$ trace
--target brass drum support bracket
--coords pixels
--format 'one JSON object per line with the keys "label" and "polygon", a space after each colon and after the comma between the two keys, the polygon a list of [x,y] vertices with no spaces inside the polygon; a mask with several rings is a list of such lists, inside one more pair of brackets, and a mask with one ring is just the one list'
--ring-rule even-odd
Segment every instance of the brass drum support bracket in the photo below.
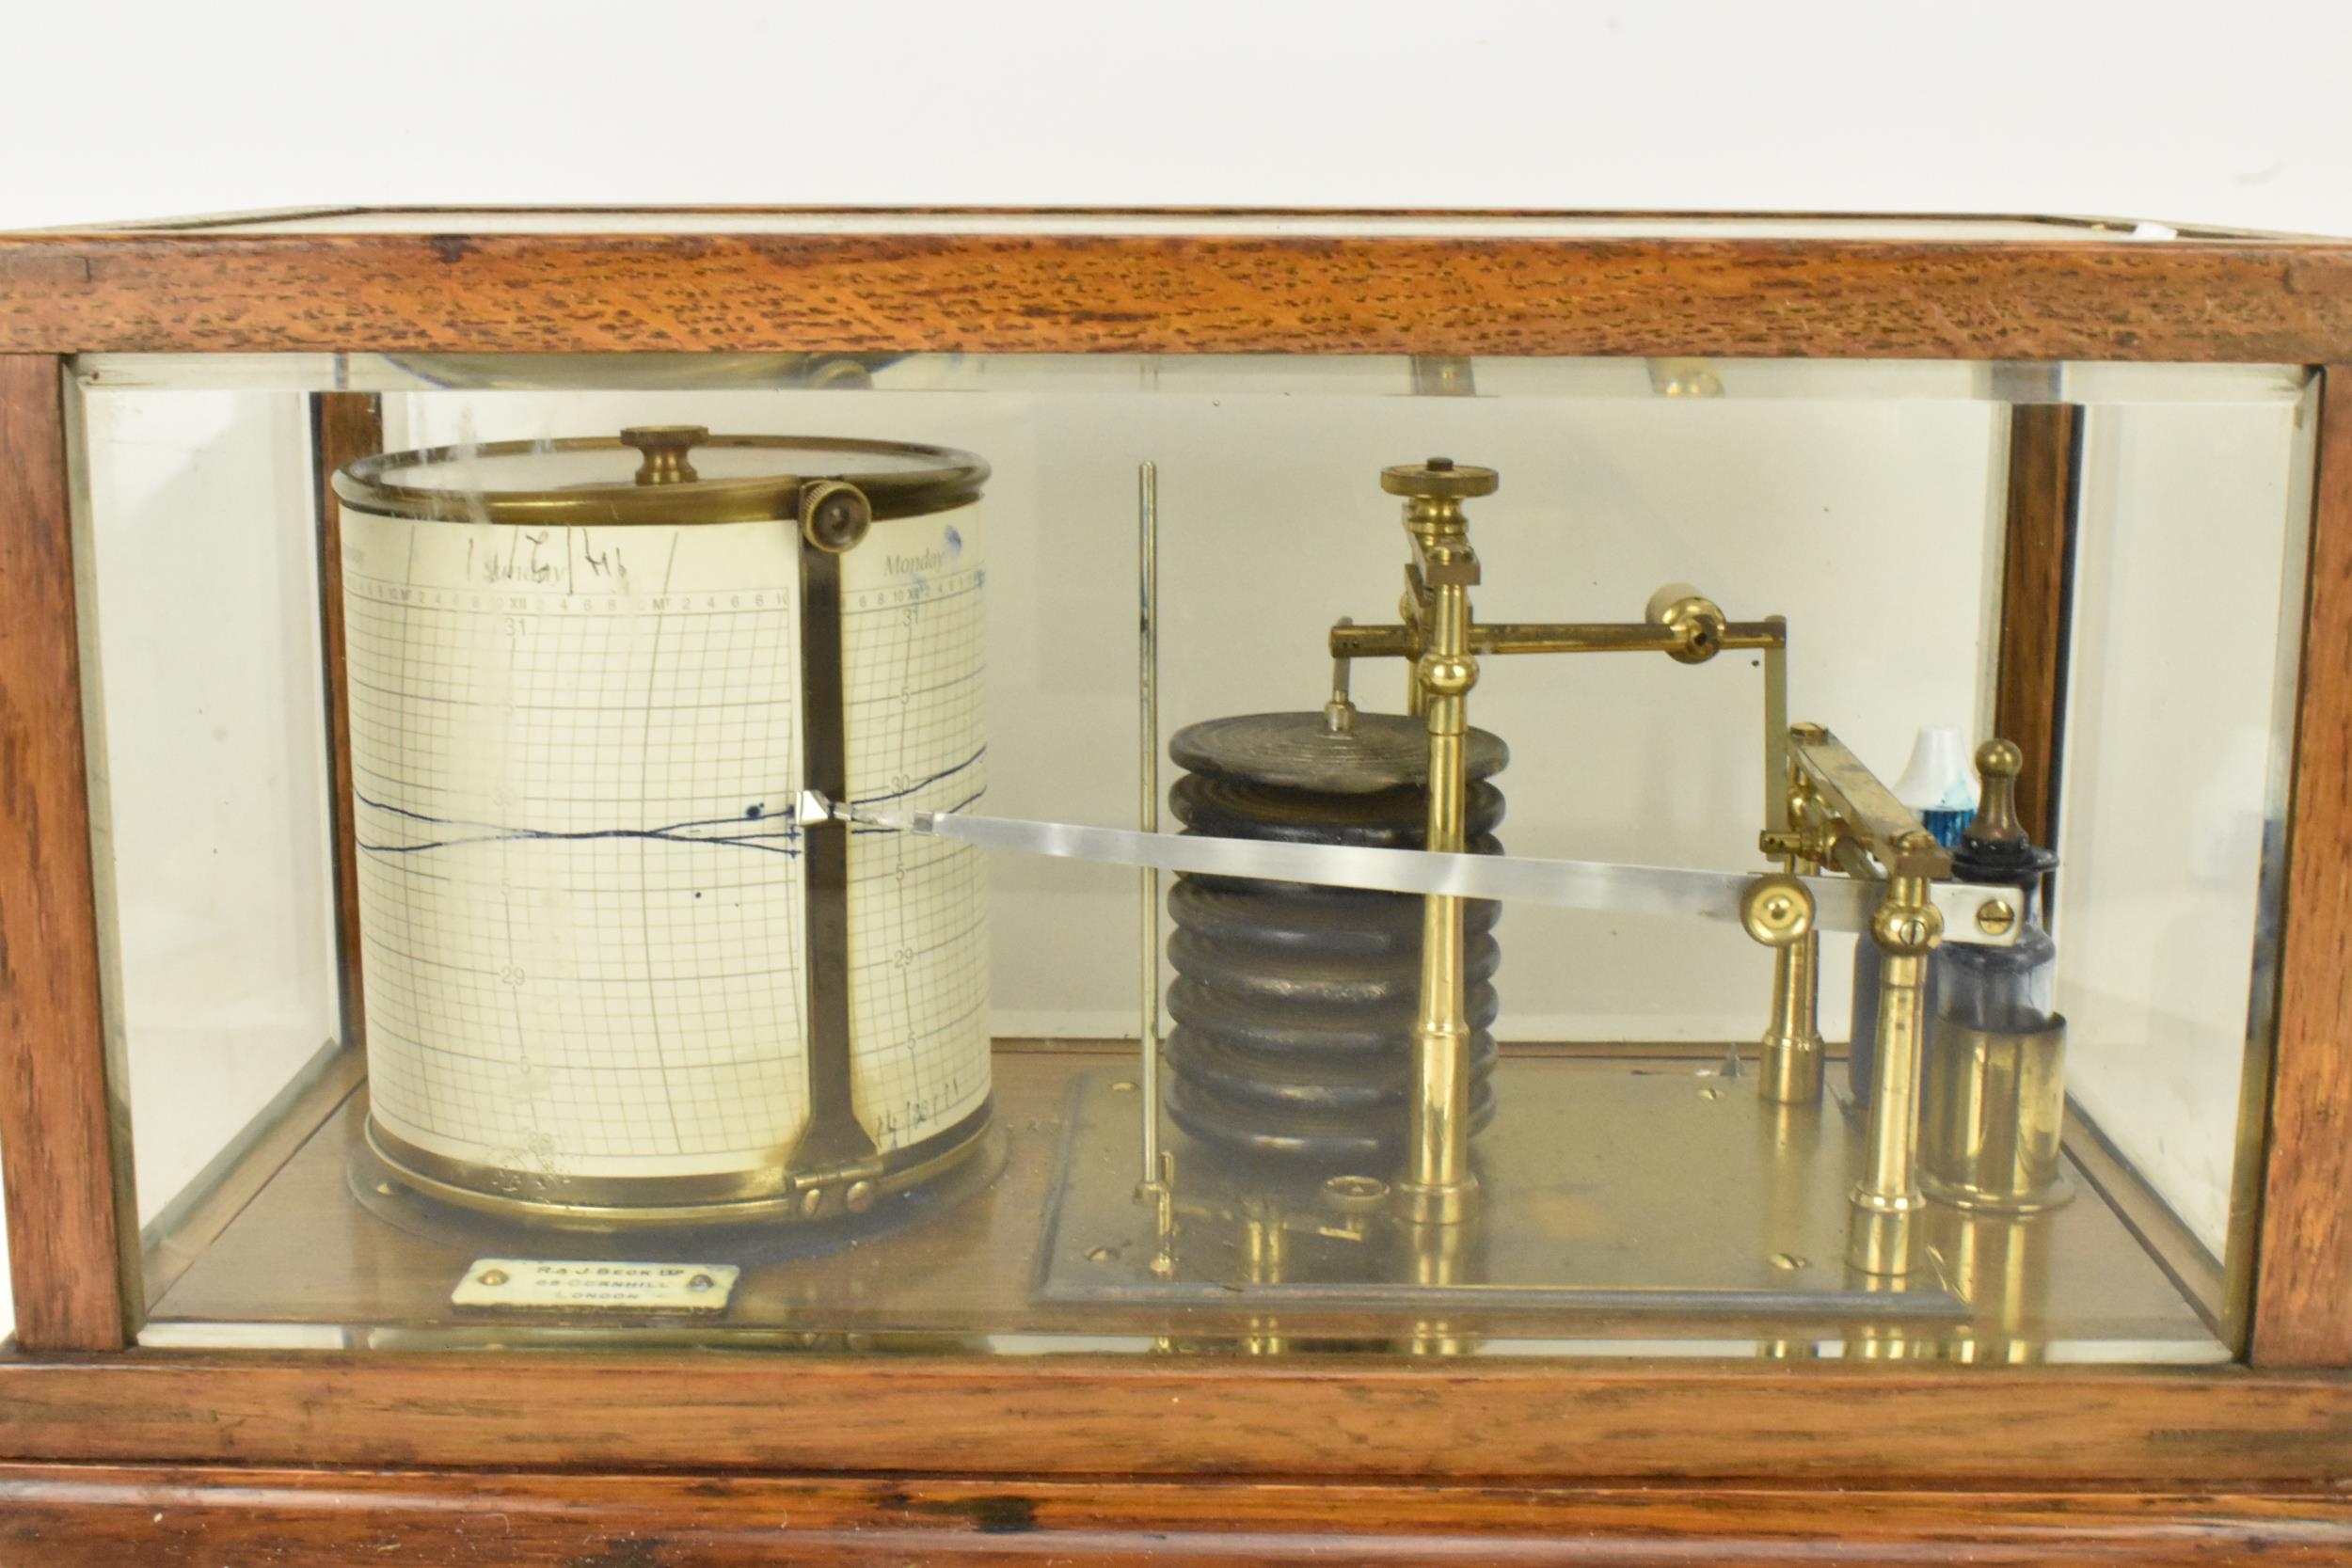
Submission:
{"label": "brass drum support bracket", "polygon": [[[877,1146],[856,1116],[853,1081],[853,1021],[850,991],[850,827],[846,821],[824,820],[801,824],[805,878],[804,933],[807,983],[810,1117],[784,1165],[787,1171],[862,1171],[878,1157]],[[849,736],[842,677],[841,556],[863,540],[872,518],[869,501],[855,486],[829,481],[805,487],[799,511],[805,785],[829,799],[849,800]],[[840,1188],[844,1207],[871,1206],[875,1190],[870,1180],[852,1180]],[[818,1217],[827,1203],[826,1188],[812,1185],[803,1196],[808,1218]]]}

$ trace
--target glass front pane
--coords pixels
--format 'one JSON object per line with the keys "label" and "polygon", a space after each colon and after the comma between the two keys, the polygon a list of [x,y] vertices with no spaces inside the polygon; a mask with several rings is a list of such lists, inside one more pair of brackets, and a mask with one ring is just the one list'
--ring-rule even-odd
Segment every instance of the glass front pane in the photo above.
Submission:
{"label": "glass front pane", "polygon": [[[771,356],[526,358],[98,356],[80,365],[86,611],[94,623],[110,955],[147,1246],[145,1343],[410,1346],[629,1341],[965,1350],[2220,1361],[2236,1353],[2242,1081],[2266,1059],[2279,831],[2311,461],[2305,376],[2295,369],[1773,362]],[[2073,500],[2037,531],[2010,515],[2012,436],[2060,404],[2080,410]],[[2013,718],[2059,754],[1986,751],[2035,626],[2060,651],[2054,699]],[[2039,597],[2011,550],[2053,551]]]}

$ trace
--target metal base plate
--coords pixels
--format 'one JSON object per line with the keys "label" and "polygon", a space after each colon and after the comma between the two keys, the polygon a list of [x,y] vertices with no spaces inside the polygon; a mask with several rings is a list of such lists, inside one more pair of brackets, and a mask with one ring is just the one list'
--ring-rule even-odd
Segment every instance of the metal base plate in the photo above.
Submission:
{"label": "metal base plate", "polygon": [[[641,1345],[977,1353],[1334,1350],[1626,1356],[1931,1355],[1963,1360],[2221,1361],[2229,1355],[2111,1204],[2123,1201],[2144,1228],[2160,1211],[2119,1168],[2081,1164],[2081,1196],[2053,1215],[1974,1223],[1936,1211],[1928,1268],[1900,1291],[1857,1289],[1838,1265],[1856,1131],[1836,1105],[1785,1116],[1757,1104],[1752,1083],[1699,1075],[1719,1060],[1507,1047],[1496,1068],[1497,1120],[1477,1141],[1485,1196],[1477,1224],[1411,1230],[1377,1194],[1207,1157],[1180,1132],[1165,1133],[1177,1161],[1175,1269],[1156,1275],[1155,1201],[1137,1197],[1140,1100],[1132,1050],[1020,1044],[998,1048],[996,1127],[970,1163],[851,1227],[700,1225],[597,1234],[483,1215],[352,1180],[367,1109],[354,1073],[334,1078],[227,1173],[180,1229],[154,1239],[150,1266],[177,1265],[151,1299],[140,1343],[159,1347]],[[452,1307],[452,1288],[479,1259],[668,1260],[740,1266],[724,1312],[683,1315],[547,1311],[497,1318]]]}
{"label": "metal base plate", "polygon": [[1898,1281],[1868,1277],[1845,1267],[1848,1200],[1859,1162],[1861,1129],[1838,1101],[1790,1108],[1761,1101],[1754,1075],[1726,1080],[1712,1062],[1534,1058],[1506,1054],[1497,1069],[1498,1115],[1475,1146],[1481,1195],[1471,1220],[1450,1227],[1406,1224],[1388,1190],[1396,1173],[1366,1171],[1339,1181],[1269,1164],[1249,1165],[1176,1134],[1173,1232],[1163,1245],[1153,1196],[1135,1191],[1138,1137],[1131,1097],[1111,1092],[1116,1072],[1091,1071],[1074,1081],[1038,1286],[1046,1302],[1158,1307],[1174,1314],[1255,1312],[1279,1342],[1335,1333],[1377,1315],[1443,1313],[1450,1330],[1553,1341],[1584,1334],[1741,1335],[1825,1342],[1808,1352],[2034,1358],[2062,1344],[2135,1344],[2158,1360],[2222,1360],[2224,1349],[2117,1215],[2093,1195],[2058,1212],[2024,1218],[1974,1216],[1937,1207],[1914,1270]]}

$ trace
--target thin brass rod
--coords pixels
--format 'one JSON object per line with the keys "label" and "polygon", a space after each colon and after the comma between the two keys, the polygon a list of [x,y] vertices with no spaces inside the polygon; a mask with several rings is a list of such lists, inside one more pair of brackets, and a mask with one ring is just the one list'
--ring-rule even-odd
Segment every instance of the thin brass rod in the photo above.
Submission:
{"label": "thin brass rod", "polygon": [[[1139,829],[1155,833],[1159,828],[1157,659],[1157,508],[1155,463],[1147,460],[1138,466],[1138,635]],[[1140,1090],[1142,1186],[1152,1189],[1162,1177],[1159,1145],[1160,872],[1148,866],[1139,872],[1140,923],[1139,1009]]]}
{"label": "thin brass rod", "polygon": [[[1327,729],[1334,735],[1347,733],[1353,729],[1356,712],[1351,694],[1352,665],[1348,657],[1334,657],[1329,696],[1325,706]],[[1338,625],[1347,626],[1353,623],[1343,617]]]}
{"label": "thin brass rod", "polygon": [[1780,628],[1779,643],[1765,648],[1762,662],[1764,690],[1763,782],[1766,829],[1782,832],[1793,826],[1788,816],[1790,773],[1788,733],[1787,623],[1785,617],[1772,616],[1763,624]]}
{"label": "thin brass rod", "polygon": [[[1416,1030],[1416,1092],[1412,1100],[1409,1134],[1412,1164],[1407,1184],[1415,1198],[1431,1206],[1430,1219],[1448,1220],[1470,1187],[1467,1115],[1470,1100],[1470,1042],[1464,967],[1465,920],[1462,899],[1433,895],[1425,898],[1420,1012]],[[1466,846],[1466,700],[1470,680],[1432,682],[1430,672],[1476,669],[1464,653],[1469,610],[1467,589],[1448,583],[1432,593],[1431,650],[1422,661],[1430,765],[1426,845],[1433,849],[1459,853]]]}

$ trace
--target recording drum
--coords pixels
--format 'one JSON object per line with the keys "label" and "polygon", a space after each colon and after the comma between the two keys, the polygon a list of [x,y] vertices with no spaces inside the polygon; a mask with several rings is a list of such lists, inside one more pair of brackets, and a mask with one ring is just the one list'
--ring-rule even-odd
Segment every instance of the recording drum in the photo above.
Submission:
{"label": "recording drum", "polygon": [[338,473],[372,1148],[418,1190],[477,1209],[590,1223],[677,1217],[820,1219],[866,1211],[971,1152],[988,1122],[990,1080],[985,882],[977,849],[825,819],[825,800],[950,810],[984,790],[982,571],[975,513],[988,466],[967,452],[883,442],[710,435],[697,427],[649,427],[605,438],[505,443],[374,455]]}

